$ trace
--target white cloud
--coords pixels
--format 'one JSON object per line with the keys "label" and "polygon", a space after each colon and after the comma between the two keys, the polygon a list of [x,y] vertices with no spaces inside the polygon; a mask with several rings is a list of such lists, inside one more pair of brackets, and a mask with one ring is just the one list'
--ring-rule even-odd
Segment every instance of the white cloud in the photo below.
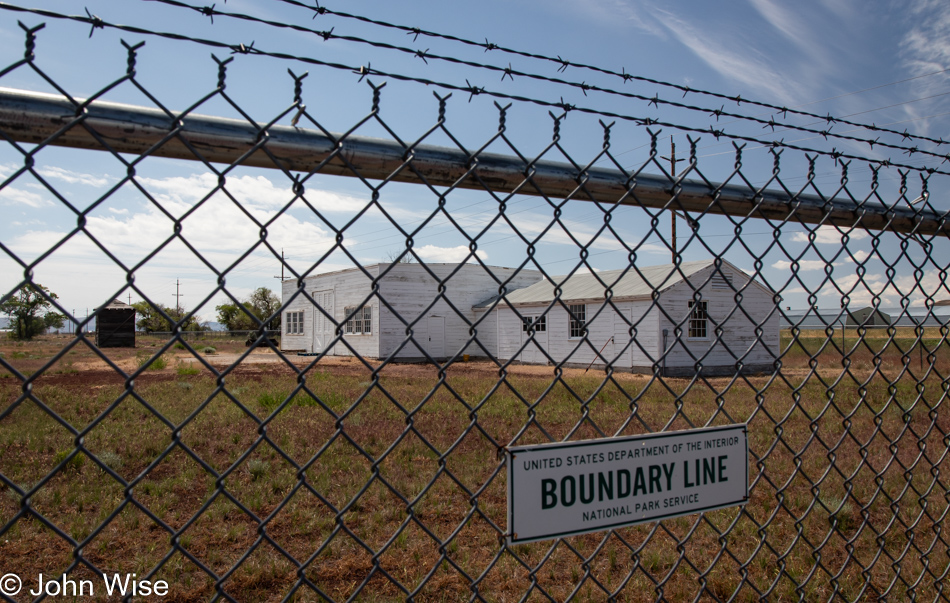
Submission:
{"label": "white cloud", "polygon": [[[798,272],[817,271],[823,271],[829,263],[823,260],[798,260]],[[793,261],[788,260],[780,260],[772,263],[771,267],[780,270],[791,270]],[[830,263],[834,268],[856,263],[851,257],[846,256],[840,261]],[[852,251],[852,254],[858,262],[863,262],[869,256],[868,252],[862,250]]]}
{"label": "white cloud", "polygon": [[[860,307],[874,303],[878,297],[882,307],[895,307],[903,305],[904,301],[913,307],[923,307],[928,297],[937,300],[950,297],[950,286],[940,278],[940,271],[936,268],[925,271],[921,278],[909,273],[896,277],[890,282],[884,273],[869,273],[860,278],[854,271],[853,262],[834,264],[838,267],[830,278],[826,279],[822,276],[812,284],[806,282],[804,287],[798,285],[784,289],[780,292],[783,296],[814,293],[834,305],[846,294],[849,299],[849,303],[852,308]],[[853,266],[849,269],[839,267],[844,265]]]}
{"label": "white cloud", "polygon": [[[827,263],[821,260],[798,260],[798,272],[824,270]],[[772,264],[772,267],[781,270],[790,270],[792,265],[792,261],[781,260]]]}
{"label": "white cloud", "polygon": [[[225,268],[242,253],[260,243],[260,227],[244,213],[246,212],[262,223],[273,218],[275,209],[292,197],[288,190],[280,190],[264,177],[237,177],[228,179],[227,188],[242,204],[241,210],[226,196],[217,192],[195,210],[193,204],[213,190],[217,179],[208,174],[184,178],[140,179],[162,206],[171,216],[180,216],[194,209],[182,222],[182,234],[191,246],[218,268]],[[89,215],[86,230],[127,264],[132,264],[159,247],[174,233],[174,222],[152,203],[145,203],[141,210],[112,208],[104,215]],[[334,244],[334,234],[312,219],[302,220],[289,213],[284,213],[267,226],[267,241],[273,246],[305,250],[312,258],[326,251]],[[38,255],[52,246],[66,234],[46,227],[21,234],[9,242],[12,249],[25,256]],[[179,242],[161,251],[149,264],[172,267],[199,262],[193,253]],[[102,254],[84,235],[73,238],[73,257],[101,258]],[[316,191],[314,197],[327,204],[335,204],[334,210],[347,206],[348,201],[341,195]],[[23,193],[21,202],[39,203],[41,199],[32,193]]]}
{"label": "white cloud", "polygon": [[[185,177],[173,177],[157,179],[143,178],[138,179],[161,203],[174,202],[192,205],[205,197],[217,187],[218,179],[214,174],[208,172]],[[285,187],[275,185],[271,180],[263,176],[228,176],[223,188],[244,206],[275,208],[280,207],[294,199],[294,193],[289,185]],[[306,190],[303,197],[320,212],[357,212],[367,205],[368,200],[313,188]],[[227,199],[227,195],[219,190],[214,194]]]}
{"label": "white cloud", "polygon": [[876,274],[867,274],[861,279],[855,274],[833,278],[822,287],[819,293],[820,296],[839,300],[844,295],[848,295],[850,307],[868,305],[873,303],[875,297],[879,297],[882,306],[893,306],[898,304],[902,296],[902,292],[891,283],[886,282],[882,275]]}
{"label": "white cloud", "polygon": [[[846,233],[849,238],[849,242],[865,239],[869,236],[866,231],[855,229],[852,230],[844,229],[839,230],[836,226],[821,225],[815,231],[815,242],[818,244],[842,244],[842,238]],[[809,242],[809,232],[795,232],[792,237],[792,241],[797,242]]]}
{"label": "white cloud", "polygon": [[[415,253],[424,260],[433,262],[456,263],[460,262],[468,258],[468,261],[475,261],[469,257],[470,250],[467,246],[447,247],[440,247],[433,245],[426,245],[414,249]],[[486,252],[482,250],[477,250],[476,253],[479,258],[483,260],[487,260],[488,256]]]}
{"label": "white cloud", "polygon": [[0,201],[7,205],[14,204],[21,204],[34,208],[51,207],[53,203],[39,194],[10,186],[0,189]]}
{"label": "white cloud", "polygon": [[853,263],[857,262],[862,263],[870,256],[869,252],[862,250],[857,250],[850,253],[854,256],[854,260],[850,257],[845,257],[842,261],[843,264]]}
{"label": "white cloud", "polygon": [[37,169],[37,173],[46,178],[55,179],[63,181],[72,184],[81,184],[96,187],[103,187],[110,183],[112,179],[83,173],[75,172],[58,167],[52,166]]}
{"label": "white cloud", "polygon": [[938,269],[932,269],[925,272],[922,278],[918,279],[912,274],[908,274],[904,276],[898,276],[895,280],[896,287],[912,298],[912,305],[924,305],[926,298],[930,297],[936,300],[944,299],[950,296],[950,289],[947,282],[941,279]]}
{"label": "white cloud", "polygon": [[[273,275],[280,274],[279,260],[262,243],[259,223],[267,223],[266,242],[279,253],[286,248],[288,265],[299,272],[306,271],[336,244],[336,234],[297,201],[291,211],[276,215],[294,196],[289,186],[282,188],[264,176],[232,176],[227,179],[226,188],[240,202],[241,208],[218,190],[196,209],[195,204],[216,189],[217,177],[210,174],[195,174],[183,177],[156,178],[138,177],[139,182],[163,208],[144,199],[130,186],[118,190],[112,201],[87,217],[86,230],[127,266],[134,266],[173,237],[176,225],[161,209],[176,218],[192,212],[182,220],[182,235],[201,257],[220,271],[230,269],[226,277],[229,291],[249,291],[261,285],[274,287]],[[126,273],[83,233],[75,234],[35,268],[38,281],[69,297],[73,304],[95,306],[126,283]],[[135,272],[135,284],[154,300],[166,303],[174,300],[167,285],[179,278],[188,286],[188,307],[192,308],[215,288],[218,276],[181,241],[173,239]],[[54,222],[23,219],[20,227],[3,240],[18,258],[31,261],[60,243],[70,228]],[[320,211],[346,218],[364,207],[368,200],[314,188],[306,190],[306,199]],[[0,190],[0,206],[17,203],[35,207],[54,204],[26,186],[15,188],[8,186]],[[14,286],[22,267],[5,270],[0,264],[0,290]],[[423,251],[452,262],[458,255],[458,250],[427,247]],[[347,260],[336,253],[322,260],[318,272],[328,270]],[[342,244],[351,250],[361,242],[351,228]],[[212,318],[214,303],[221,303],[219,294],[201,310],[205,319]],[[366,216],[366,222],[376,222],[381,217],[377,211]],[[232,267],[234,262],[253,247],[251,254]],[[97,287],[90,289],[87,282],[95,282]],[[387,208],[399,213],[400,207]]]}
{"label": "white cloud", "polygon": [[873,304],[875,297],[880,297],[880,305],[895,307],[901,305],[904,299],[913,307],[924,307],[927,297],[942,299],[950,296],[950,291],[946,282],[942,281],[937,268],[925,272],[923,277],[919,279],[913,274],[897,277],[892,281],[887,281],[883,275],[878,273],[868,274],[861,279],[852,274],[845,277],[837,277],[823,286],[819,294],[824,297],[841,298],[843,292],[848,295],[852,307]]}

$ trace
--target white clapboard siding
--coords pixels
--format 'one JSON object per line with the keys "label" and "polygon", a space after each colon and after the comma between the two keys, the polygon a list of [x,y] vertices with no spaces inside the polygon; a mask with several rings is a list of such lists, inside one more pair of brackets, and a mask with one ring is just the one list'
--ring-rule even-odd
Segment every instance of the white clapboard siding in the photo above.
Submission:
{"label": "white clapboard siding", "polygon": [[[715,268],[711,267],[697,273],[688,281],[678,283],[662,294],[660,304],[669,317],[660,315],[659,330],[667,329],[669,352],[665,360],[666,367],[693,367],[698,359],[704,367],[732,367],[740,360],[744,366],[763,366],[772,364],[779,352],[779,323],[772,294],[754,281],[741,292],[741,306],[733,289],[711,280],[699,289],[703,300],[707,302],[707,338],[689,338],[689,302],[694,300],[694,290],[707,280]],[[732,278],[732,285],[739,290],[750,281],[744,273],[723,267]],[[761,322],[762,336],[756,336],[756,326]],[[716,339],[717,322],[722,329],[721,337]],[[675,330],[678,325],[681,330],[680,338],[676,339]]]}
{"label": "white clapboard siding", "polygon": [[612,307],[601,304],[586,304],[586,338],[570,338],[570,315],[566,308],[558,304],[551,309],[552,327],[549,339],[549,352],[553,358],[567,360],[565,362],[579,364],[604,363],[596,354],[603,348],[602,357],[608,359],[614,357],[615,312]]}
{"label": "white clapboard siding", "polygon": [[[444,317],[444,346],[442,358],[464,353],[476,356],[484,356],[484,351],[473,342],[469,344],[471,324],[484,313],[473,311],[473,306],[497,294],[499,286],[495,279],[503,281],[515,274],[515,268],[490,267],[491,275],[479,264],[466,264],[460,267],[456,264],[428,263],[427,268],[440,280],[448,278],[444,283],[444,297],[439,297],[439,283],[419,264],[396,264],[380,281],[380,293],[393,309],[385,308],[381,310],[382,325],[379,354],[382,358],[394,353],[397,359],[423,358],[422,348],[427,348],[429,340],[428,317]],[[509,289],[527,286],[541,279],[537,271],[522,270],[512,279]],[[489,351],[494,352],[494,324],[477,327],[475,335]],[[394,352],[407,338],[407,328],[411,328],[413,338],[400,351]],[[387,266],[383,264],[379,269],[384,272]]]}
{"label": "white clapboard siding", "polygon": [[[541,280],[539,272],[491,267],[491,275],[481,265],[429,264],[425,267],[417,264],[380,264],[366,267],[366,271],[379,280],[379,294],[389,305],[370,295],[373,279],[356,269],[307,277],[305,289],[319,300],[331,299],[334,319],[341,324],[346,308],[359,306],[366,298],[373,311],[373,333],[343,335],[357,353],[370,358],[422,359],[427,355],[442,359],[465,353],[475,356],[494,355],[501,359],[542,363],[551,360],[577,366],[603,366],[606,361],[617,367],[649,372],[655,368],[688,370],[701,358],[702,366],[728,369],[740,361],[746,367],[770,367],[779,351],[779,322],[772,293],[730,264],[723,263],[724,277],[716,274],[712,264],[660,290],[659,307],[649,299],[630,298],[612,303],[586,303],[586,338],[570,338],[569,314],[565,305],[541,302],[519,305],[517,312],[504,301],[495,307],[473,308],[496,297],[501,282],[515,275],[507,286],[509,291],[535,284]],[[282,348],[289,350],[321,351],[315,336],[314,306],[301,296],[289,301],[296,291],[296,280],[282,284],[287,311],[304,310],[304,335],[283,335]],[[696,287],[700,287],[709,317],[706,339],[689,338],[689,305]],[[526,353],[521,348],[526,338],[519,314],[546,317],[546,330]],[[430,343],[429,325],[437,325],[444,331],[438,342]],[[343,356],[353,353],[345,345],[337,344],[330,353]],[[481,319],[475,333],[480,346],[471,339],[472,322]],[[717,342],[715,331],[717,321],[721,322],[722,336]],[[740,308],[733,287],[743,290]],[[444,281],[444,297],[439,295],[439,281]],[[411,330],[412,339],[407,341],[407,329]],[[761,335],[756,335],[756,324],[760,325]],[[677,338],[677,321],[681,332]]]}
{"label": "white clapboard siding", "polygon": [[477,330],[477,340],[481,345],[471,344],[466,352],[472,356],[483,357],[497,356],[498,344],[498,332],[497,311],[489,308],[482,308],[476,310],[473,314],[475,321],[478,321]]}
{"label": "white clapboard siding", "polygon": [[[516,309],[519,314],[532,316],[547,312],[546,351],[553,360],[579,366],[603,366],[606,359],[616,368],[631,368],[639,372],[650,372],[654,369],[688,369],[696,364],[690,353],[698,357],[705,355],[702,366],[723,369],[734,367],[739,356],[744,367],[764,368],[772,364],[779,351],[779,325],[772,293],[754,281],[743,291],[740,310],[732,287],[741,288],[750,282],[746,275],[730,266],[723,266],[726,278],[709,279],[714,267],[710,266],[660,292],[659,307],[650,299],[622,301],[610,305],[586,303],[588,340],[570,338],[569,313],[559,302],[549,308],[547,303],[521,305]],[[506,305],[496,309],[499,359],[535,362],[535,356],[517,352],[522,342],[521,321],[514,309]],[[714,321],[707,321],[707,339],[689,339],[688,334],[689,306],[695,287],[700,287],[710,317],[722,320],[723,333],[720,341],[716,342]],[[682,337],[677,340],[673,321],[663,316],[663,311],[682,322]],[[761,337],[756,336],[756,326],[761,322]],[[663,359],[664,344],[671,349]],[[662,334],[665,328],[667,332],[666,342]],[[602,358],[596,355],[603,347]]]}
{"label": "white clapboard siding", "polygon": [[[290,300],[297,290],[297,283],[295,279],[282,282],[282,303],[286,306],[282,313],[281,350],[311,352],[313,348],[312,336],[314,325],[315,316],[318,312],[312,303],[302,293]],[[303,312],[303,334],[288,334],[289,322],[286,317],[289,312]],[[306,289],[309,294],[313,292],[309,284]]]}
{"label": "white clapboard siding", "polygon": [[[649,302],[617,302],[612,305],[598,304],[586,304],[587,338],[570,338],[570,316],[566,308],[559,303],[547,310],[547,333],[545,350],[554,361],[586,366],[593,362],[594,366],[603,366],[605,360],[620,368],[629,368],[633,366],[652,366],[657,355],[656,309],[648,314]],[[516,355],[523,339],[521,320],[512,308],[503,305],[495,311],[498,317],[499,357],[507,361]],[[521,316],[536,316],[545,312],[547,306],[537,305],[517,308]],[[630,340],[631,328],[635,328],[638,344],[627,345]],[[519,360],[529,361],[530,356],[518,356]]]}
{"label": "white clapboard siding", "polygon": [[[313,276],[305,278],[305,289],[318,303],[323,299],[332,299],[332,319],[343,328],[345,341],[362,356],[377,357],[379,346],[379,301],[375,296],[366,301],[372,289],[372,279],[378,275],[378,266],[365,267],[366,273],[356,268]],[[302,310],[304,314],[304,335],[283,335],[280,346],[285,350],[300,350],[308,352],[319,352],[324,350],[319,344],[320,337],[315,337],[315,327],[323,326],[332,341],[336,327],[332,322],[321,318],[321,314],[310,300],[299,294],[284,311],[288,312]],[[346,334],[344,320],[347,308],[363,305],[372,308],[372,334]],[[297,282],[293,280],[282,283],[284,304],[297,290]],[[352,355],[351,350],[340,342],[330,350],[330,355]]]}

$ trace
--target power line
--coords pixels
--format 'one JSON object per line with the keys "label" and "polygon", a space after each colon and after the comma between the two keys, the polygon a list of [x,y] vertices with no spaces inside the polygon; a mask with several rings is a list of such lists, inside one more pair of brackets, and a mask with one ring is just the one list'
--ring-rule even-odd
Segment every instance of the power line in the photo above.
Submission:
{"label": "power line", "polygon": [[[709,96],[723,100],[768,108],[772,114],[786,114],[790,113],[823,120],[840,121],[840,119],[797,110],[793,107],[782,106],[704,90],[628,73],[624,69],[620,72],[591,65],[569,61],[559,56],[553,57],[531,52],[507,48],[490,42],[486,39],[484,43],[455,36],[382,21],[359,15],[337,11],[319,5],[311,6],[297,0],[278,0],[314,12],[314,16],[328,14],[349,19],[353,19],[380,27],[400,30],[417,38],[421,35],[446,40],[484,49],[485,52],[497,50],[501,52],[556,64],[560,73],[571,67],[582,69],[621,78],[624,83],[628,81],[642,81],[674,89],[686,96],[691,93]],[[538,77],[554,83],[565,84],[581,89],[585,95],[588,90],[607,92],[648,100],[652,103],[660,102],[703,111],[709,111],[709,109],[688,106],[657,98],[645,98],[640,96],[576,82],[569,82],[562,80],[518,72],[519,75]],[[508,75],[515,73],[512,69],[455,60],[468,65],[501,71]],[[885,84],[891,85],[942,73],[948,69]],[[941,144],[947,141],[909,134],[909,137]],[[755,119],[755,117],[737,114],[730,116],[740,119]],[[851,123],[849,125],[868,128],[867,124]],[[419,56],[419,51],[414,49],[404,49]],[[425,51],[423,58],[436,57]],[[909,133],[896,132],[891,133],[903,136]],[[178,0],[156,0],[170,3]],[[384,48],[391,45],[378,44]],[[192,7],[195,10],[204,10]]]}
{"label": "power line", "polygon": [[[159,32],[135,26],[110,23],[96,16],[67,15],[43,9],[20,7],[0,2],[0,9],[36,14],[47,17],[81,22],[96,28],[109,28],[178,41],[185,41],[211,47],[229,50],[233,53],[250,54],[350,71],[360,76],[375,75],[401,81],[412,82],[466,93],[472,96],[484,94],[491,97],[560,109],[566,113],[572,111],[632,122],[642,126],[670,127],[686,132],[705,134],[758,144],[765,144],[837,158],[855,159],[871,163],[881,163],[881,161],[832,149],[831,151],[797,146],[779,140],[765,141],[755,137],[731,133],[712,127],[698,128],[645,117],[641,117],[566,103],[563,99],[553,101],[502,92],[474,85],[466,81],[465,86],[373,68],[369,65],[354,66],[303,56],[268,50],[252,45],[224,43],[220,41],[187,36],[179,33]],[[813,133],[861,143],[871,144],[935,157],[941,159],[950,159],[950,155],[941,155],[920,149],[835,134],[830,129]],[[734,114],[721,110],[713,110],[714,114],[757,121],[767,126],[782,125],[789,128],[810,131],[806,128],[776,123],[773,118],[766,122],[738,114]],[[888,159],[885,164],[905,169],[950,175],[950,172],[930,167],[926,168],[895,162]],[[786,107],[779,107],[735,97],[710,93],[738,104],[743,102],[770,107],[784,114],[792,111]],[[708,111],[707,109],[664,100],[657,97],[651,99],[643,98],[653,103],[661,103],[699,112]],[[888,131],[894,134],[933,142],[939,145],[947,144],[947,141]],[[830,122],[840,121],[829,115],[825,117],[799,112],[798,113]],[[877,131],[882,130],[876,126],[844,121],[844,123]],[[572,84],[561,79],[537,77],[558,83]],[[687,92],[702,92],[686,87],[672,85]],[[651,80],[624,74],[629,79]],[[581,83],[583,91],[595,88]],[[617,93],[626,96],[640,97],[629,93]]]}

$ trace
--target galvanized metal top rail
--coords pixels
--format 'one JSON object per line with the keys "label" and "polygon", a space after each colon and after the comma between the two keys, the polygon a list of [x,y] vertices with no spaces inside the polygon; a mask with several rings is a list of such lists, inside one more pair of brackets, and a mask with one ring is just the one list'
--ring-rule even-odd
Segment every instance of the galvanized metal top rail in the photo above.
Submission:
{"label": "galvanized metal top rail", "polygon": [[[634,175],[615,169],[591,167],[580,171],[572,164],[547,161],[527,162],[519,157],[488,153],[470,154],[461,150],[430,145],[406,146],[393,141],[350,135],[326,134],[320,131],[288,126],[252,124],[248,121],[193,114],[172,117],[158,109],[101,101],[88,102],[76,98],[82,107],[61,96],[0,87],[0,131],[12,141],[188,159],[195,159],[195,148],[206,161],[307,172],[319,168],[320,173],[436,185],[562,198],[758,218],[930,235],[950,235],[949,213],[841,199],[730,185],[709,184],[694,180],[672,180],[666,176],[642,173]],[[263,137],[268,153],[260,150]],[[413,169],[403,169],[409,160]]]}

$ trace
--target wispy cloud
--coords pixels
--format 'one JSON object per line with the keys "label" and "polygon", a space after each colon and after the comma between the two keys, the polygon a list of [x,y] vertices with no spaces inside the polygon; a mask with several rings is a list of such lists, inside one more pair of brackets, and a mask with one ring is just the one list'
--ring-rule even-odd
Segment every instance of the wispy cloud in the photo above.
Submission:
{"label": "wispy cloud", "polygon": [[[950,5],[943,0],[919,0],[907,5],[908,16],[904,23],[905,31],[900,42],[900,56],[902,66],[913,76],[929,74],[950,68],[950,38],[946,35],[950,28]],[[911,81],[909,87],[915,97],[925,97],[945,91],[950,78],[950,73],[942,73]],[[939,111],[937,104],[945,102],[942,98],[904,105],[902,109],[909,119],[916,119]],[[916,131],[926,133],[928,128],[925,120],[917,123]]]}
{"label": "wispy cloud", "polygon": [[769,25],[797,47],[801,53],[808,56],[813,62],[821,63],[823,67],[827,67],[828,59],[823,41],[815,35],[818,30],[814,23],[810,23],[801,18],[802,13],[799,6],[770,0],[749,0],[750,4]]}
{"label": "wispy cloud", "polygon": [[803,85],[799,82],[792,84],[786,75],[777,69],[777,63],[747,43],[743,37],[724,32],[718,28],[700,27],[669,11],[661,11],[664,16],[662,20],[670,35],[690,50],[711,68],[724,77],[742,85],[744,89],[751,90],[764,95],[768,99],[791,103],[797,102]]}
{"label": "wispy cloud", "polygon": [[626,30],[632,27],[661,38],[666,38],[665,30],[653,15],[653,5],[645,0],[634,3],[624,0],[557,0],[561,10],[566,10],[613,28],[622,28]]}
{"label": "wispy cloud", "polygon": [[11,186],[0,189],[0,204],[9,205],[14,205],[19,204],[34,208],[40,208],[52,206],[53,202],[39,194]]}
{"label": "wispy cloud", "polygon": [[94,187],[103,187],[109,184],[112,180],[111,178],[99,176],[67,170],[59,167],[52,166],[43,168],[37,169],[37,173],[46,178],[64,181],[70,184],[81,184]]}

